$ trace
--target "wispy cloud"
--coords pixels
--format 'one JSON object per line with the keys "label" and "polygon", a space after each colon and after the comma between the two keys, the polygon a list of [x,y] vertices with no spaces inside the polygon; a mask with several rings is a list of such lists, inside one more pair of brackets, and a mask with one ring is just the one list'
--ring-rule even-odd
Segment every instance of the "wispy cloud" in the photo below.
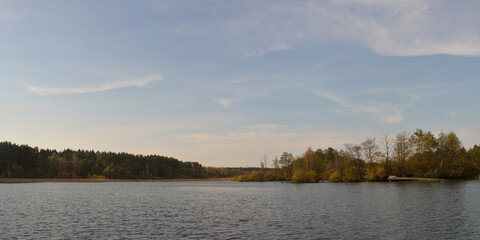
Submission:
{"label": "wispy cloud", "polygon": [[309,89],[304,91],[306,91],[321,97],[328,99],[337,103],[350,112],[355,113],[361,113],[370,115],[374,119],[383,123],[394,124],[400,123],[403,119],[403,115],[399,109],[398,106],[394,106],[381,103],[376,103],[367,105],[353,104],[338,96],[318,90],[314,89]]}
{"label": "wispy cloud", "polygon": [[230,99],[222,98],[218,100],[217,103],[218,104],[224,107],[224,108],[228,108],[231,104],[232,103],[232,99]]}
{"label": "wispy cloud", "polygon": [[[415,56],[439,54],[462,55],[480,55],[480,43],[478,27],[471,26],[473,22],[478,22],[479,16],[470,8],[479,9],[479,4],[455,4],[455,8],[451,8],[449,1],[440,1],[436,2],[419,0],[393,1],[372,0],[368,1],[333,1],[314,1],[301,4],[288,2],[284,4],[291,7],[266,7],[267,11],[259,22],[261,25],[251,29],[262,31],[265,38],[269,38],[269,41],[284,41],[288,43],[297,44],[307,41],[328,41],[337,40],[356,43],[364,46],[381,55],[408,56]],[[289,19],[290,23],[285,22],[281,24],[269,25],[276,17]]]}
{"label": "wispy cloud", "polygon": [[412,106],[421,100],[421,99],[435,96],[457,94],[467,92],[474,88],[479,83],[475,82],[457,82],[455,83],[449,83],[437,84],[423,85],[407,87],[399,87],[391,88],[393,87],[385,88],[372,88],[362,92],[360,92],[360,95],[396,95],[402,97],[408,98],[410,100],[403,106]]}
{"label": "wispy cloud", "polygon": [[246,55],[247,57],[254,56],[262,56],[268,53],[279,51],[285,51],[289,49],[291,47],[287,44],[282,42],[278,43],[276,43],[270,44],[270,45],[263,48],[261,48],[253,52],[251,52]]}
{"label": "wispy cloud", "polygon": [[88,87],[68,88],[41,87],[37,86],[26,86],[27,90],[37,94],[43,95],[56,94],[72,94],[89,93],[106,91],[115,89],[131,87],[142,87],[154,82],[162,79],[162,75],[152,75],[142,78],[128,79],[114,82],[110,82],[95,86]]}
{"label": "wispy cloud", "polygon": [[332,14],[325,15],[338,23],[339,31],[333,31],[342,39],[356,42],[369,48],[380,55],[409,56],[415,56],[441,54],[458,55],[480,55],[479,31],[470,27],[472,22],[477,22],[478,17],[471,8],[478,9],[479,5],[475,4],[466,4],[454,5],[459,8],[451,8],[451,4],[447,1],[439,1],[435,2],[420,0],[394,1],[383,1],[379,0],[361,1],[353,0],[351,1],[331,1],[331,6],[317,5],[313,7],[324,13],[329,10]]}
{"label": "wispy cloud", "polygon": [[453,83],[433,84],[428,85],[424,85],[404,87],[398,87],[394,88],[390,87],[376,88],[371,88],[365,91],[361,92],[362,94],[369,95],[374,94],[378,95],[391,94],[401,94],[414,92],[425,91],[432,92],[433,90],[444,89],[450,89],[459,87],[463,87],[471,85],[476,85],[479,83],[475,82],[457,82]]}
{"label": "wispy cloud", "polygon": [[[353,0],[339,1],[335,0],[317,1],[302,0],[298,1],[242,1],[226,4],[216,1],[208,1],[194,7],[196,13],[203,13],[207,16],[214,15],[221,10],[234,12],[227,18],[208,19],[194,23],[182,23],[174,24],[185,34],[197,34],[225,36],[231,41],[235,41],[235,47],[242,45],[245,52],[250,52],[249,56],[260,56],[272,51],[284,50],[305,44],[332,42],[339,42],[353,43],[367,48],[381,55],[406,56],[421,56],[439,54],[470,56],[480,56],[480,16],[478,12],[480,8],[480,3],[473,1],[454,2],[446,0],[433,1],[421,0],[388,1],[380,0]],[[160,1],[151,4],[159,9],[181,9],[185,11],[192,11],[192,7],[180,3]]]}

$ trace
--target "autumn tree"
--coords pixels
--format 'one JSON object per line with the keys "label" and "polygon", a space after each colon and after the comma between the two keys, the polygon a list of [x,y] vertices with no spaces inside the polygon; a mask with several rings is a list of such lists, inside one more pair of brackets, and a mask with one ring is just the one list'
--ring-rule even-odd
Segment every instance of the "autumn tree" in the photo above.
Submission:
{"label": "autumn tree", "polygon": [[292,168],[293,168],[292,164],[294,160],[294,158],[292,154],[287,152],[284,152],[281,156],[279,162],[279,163],[281,167],[284,171],[284,177],[287,178],[291,176],[292,176]]}
{"label": "autumn tree", "polygon": [[455,178],[459,176],[458,169],[456,169],[460,167],[462,144],[454,132],[445,133],[441,132],[438,137],[438,155],[441,160],[441,176],[443,177],[450,178],[454,177]]}
{"label": "autumn tree", "polygon": [[436,140],[434,135],[429,131],[425,132],[421,129],[417,129],[411,136],[410,140],[411,140],[415,153],[419,154],[423,154],[427,152],[434,152],[438,144]]}
{"label": "autumn tree", "polygon": [[396,162],[397,160],[397,169],[398,175],[402,175],[401,176],[405,174],[405,162],[412,152],[411,142],[409,141],[410,135],[410,134],[406,132],[397,133],[393,143],[395,145],[393,146]]}
{"label": "autumn tree", "polygon": [[364,174],[364,166],[362,158],[361,160],[362,154],[362,148],[360,145],[356,144],[345,144],[346,150],[348,154],[348,158],[346,159],[346,163],[344,173],[344,178],[348,181],[359,181],[363,178]]}

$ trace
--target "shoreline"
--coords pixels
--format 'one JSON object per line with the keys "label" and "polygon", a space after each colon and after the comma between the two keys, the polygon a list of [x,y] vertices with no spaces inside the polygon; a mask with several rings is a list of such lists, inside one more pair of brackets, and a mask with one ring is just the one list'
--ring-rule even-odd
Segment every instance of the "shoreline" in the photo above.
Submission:
{"label": "shoreline", "polygon": [[88,179],[90,178],[84,179],[54,179],[32,178],[0,178],[0,183],[34,183],[57,182],[69,182],[88,183],[92,183],[115,182],[199,182],[206,181],[204,182],[211,181],[235,181],[235,177],[229,177],[227,178],[207,178],[201,179],[203,178],[191,179]]}
{"label": "shoreline", "polygon": [[393,182],[404,181],[424,181],[428,182],[437,181],[442,181],[446,179],[433,178],[429,178],[413,177],[405,177],[389,176],[387,179],[387,181]]}

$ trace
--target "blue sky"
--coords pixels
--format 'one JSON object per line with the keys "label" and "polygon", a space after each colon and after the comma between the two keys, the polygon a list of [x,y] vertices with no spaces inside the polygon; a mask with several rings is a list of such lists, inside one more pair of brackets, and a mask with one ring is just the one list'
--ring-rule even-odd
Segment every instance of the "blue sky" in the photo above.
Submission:
{"label": "blue sky", "polygon": [[311,1],[53,1],[0,0],[0,140],[48,148],[62,149],[66,148],[165,155],[210,166],[258,166],[264,153],[271,159],[285,151],[298,155],[308,148],[343,148],[345,143],[358,143],[367,137],[377,137],[420,128],[434,132],[455,131],[467,148],[480,143],[479,82],[480,68],[480,3],[476,1],[379,1],[373,0]]}

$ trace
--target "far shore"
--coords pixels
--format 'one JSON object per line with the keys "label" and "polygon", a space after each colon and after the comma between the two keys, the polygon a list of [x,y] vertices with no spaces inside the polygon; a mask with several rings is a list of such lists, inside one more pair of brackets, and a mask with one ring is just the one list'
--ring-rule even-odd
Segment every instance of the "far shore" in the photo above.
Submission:
{"label": "far shore", "polygon": [[93,178],[79,179],[55,179],[33,178],[0,178],[0,183],[31,183],[54,182],[71,182],[90,183],[113,182],[191,182],[214,181],[235,181],[235,177],[230,177],[228,178],[208,178],[186,179],[97,179]]}
{"label": "far shore", "polygon": [[429,178],[410,177],[405,177],[389,176],[387,180],[388,181],[392,182],[393,181],[442,181],[446,179]]}

